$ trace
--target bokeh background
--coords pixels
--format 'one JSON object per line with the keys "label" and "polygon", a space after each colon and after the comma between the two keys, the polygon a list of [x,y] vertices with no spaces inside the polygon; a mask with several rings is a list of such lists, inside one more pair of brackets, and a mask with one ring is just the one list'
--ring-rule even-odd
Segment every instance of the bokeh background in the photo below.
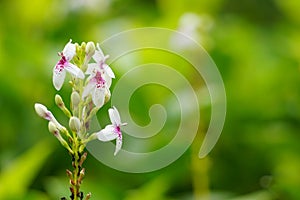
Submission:
{"label": "bokeh background", "polygon": [[[292,200],[300,199],[300,147],[299,143],[300,113],[300,73],[299,69],[300,55],[300,1],[296,0],[174,0],[32,0],[15,0],[9,1],[1,0],[0,5],[0,167],[0,199],[17,199],[40,200],[57,199],[68,194],[68,181],[64,170],[71,167],[70,157],[47,130],[47,123],[36,116],[33,107],[34,103],[38,101],[46,105],[60,118],[60,112],[54,105],[55,90],[51,82],[52,69],[58,58],[56,52],[60,51],[70,38],[77,42],[88,41],[100,42],[112,35],[124,30],[148,26],[163,27],[181,31],[192,37],[206,49],[213,59],[221,72],[226,87],[228,108],[225,126],[220,139],[211,153],[204,159],[198,159],[197,155],[200,144],[197,139],[184,155],[170,166],[155,172],[140,174],[133,174],[116,171],[102,164],[90,155],[86,162],[87,174],[83,186],[84,193],[91,191],[94,199],[117,200],[158,199],[167,200],[209,199],[260,200],[283,199]],[[149,92],[160,88],[145,88],[137,92],[131,106],[137,122],[143,125],[150,121],[146,111],[149,105]],[[201,125],[198,132],[205,130],[209,122],[209,105],[203,109]],[[162,89],[156,96],[156,102],[167,92]],[[153,58],[151,52],[142,57],[148,62]],[[67,87],[60,92],[66,99],[69,95]],[[170,56],[160,56],[163,61],[173,60]],[[117,66],[112,65],[118,77]],[[162,141],[156,141],[155,145],[160,146]],[[109,123],[104,118],[103,123]]]}

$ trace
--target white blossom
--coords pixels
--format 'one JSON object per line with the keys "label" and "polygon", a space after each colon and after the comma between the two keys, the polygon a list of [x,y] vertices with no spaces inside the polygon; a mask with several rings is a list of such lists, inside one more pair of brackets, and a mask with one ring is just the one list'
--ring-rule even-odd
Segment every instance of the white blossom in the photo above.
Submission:
{"label": "white blossom", "polygon": [[71,63],[70,62],[75,55],[76,53],[76,45],[72,43],[72,40],[70,40],[65,46],[62,52],[58,54],[62,57],[61,58],[55,66],[53,70],[53,83],[56,90],[60,90],[62,86],[66,75],[66,71],[78,78],[83,79],[84,77],[84,73],[75,65]]}
{"label": "white blossom", "polygon": [[115,155],[118,153],[122,146],[122,139],[121,126],[127,125],[127,123],[122,123],[120,117],[118,110],[114,107],[109,109],[109,116],[112,124],[108,125],[102,130],[97,133],[97,138],[101,141],[110,141],[116,139],[116,146],[114,154]]}

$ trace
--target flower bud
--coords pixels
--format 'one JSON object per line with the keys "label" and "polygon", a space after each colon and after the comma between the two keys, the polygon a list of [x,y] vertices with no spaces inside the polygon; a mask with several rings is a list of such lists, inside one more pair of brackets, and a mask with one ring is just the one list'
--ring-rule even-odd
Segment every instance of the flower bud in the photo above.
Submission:
{"label": "flower bud", "polygon": [[110,90],[107,89],[105,95],[105,99],[104,103],[106,103],[110,100],[111,94]]}
{"label": "flower bud", "polygon": [[54,122],[50,121],[48,124],[48,128],[51,133],[57,138],[62,145],[63,146],[67,149],[68,149],[70,153],[74,153],[73,152],[68,144],[61,135],[58,129],[58,128]]}
{"label": "flower bud", "polygon": [[58,129],[56,125],[51,121],[48,123],[48,129],[50,133],[51,133],[56,137],[58,137],[60,134]]}
{"label": "flower bud", "polygon": [[53,116],[51,112],[49,111],[48,111],[47,107],[41,104],[37,103],[34,104],[36,105],[34,105],[36,113],[42,118],[43,118],[49,121],[53,119]]}
{"label": "flower bud", "polygon": [[80,97],[78,93],[79,92],[73,91],[71,95],[71,103],[73,108],[79,107],[78,106],[80,102]]}
{"label": "flower bud", "polygon": [[85,175],[85,168],[82,168],[79,174],[78,182],[81,183]]}
{"label": "flower bud", "polygon": [[58,107],[63,111],[66,116],[71,117],[71,113],[70,112],[66,107],[61,96],[57,94],[55,96],[55,102]]}
{"label": "flower bud", "polygon": [[55,101],[56,105],[60,108],[65,107],[65,105],[63,101],[61,96],[58,94],[56,94],[55,97]]}
{"label": "flower bud", "polygon": [[95,50],[95,46],[93,42],[88,42],[86,45],[86,54],[88,57],[92,57],[93,54],[94,56]]}
{"label": "flower bud", "polygon": [[81,127],[81,124],[80,120],[76,117],[72,116],[69,121],[69,126],[71,130],[75,132],[79,132]]}
{"label": "flower bud", "polygon": [[85,200],[89,200],[91,196],[91,193],[88,193],[86,196]]}
{"label": "flower bud", "polygon": [[81,157],[81,158],[79,162],[79,166],[82,166],[83,162],[86,160],[87,156],[87,152],[84,152],[82,156]]}
{"label": "flower bud", "polygon": [[83,144],[79,147],[79,151],[80,153],[83,152],[86,146]]}
{"label": "flower bud", "polygon": [[73,178],[73,175],[71,171],[67,169],[66,172],[67,176],[71,179]]}

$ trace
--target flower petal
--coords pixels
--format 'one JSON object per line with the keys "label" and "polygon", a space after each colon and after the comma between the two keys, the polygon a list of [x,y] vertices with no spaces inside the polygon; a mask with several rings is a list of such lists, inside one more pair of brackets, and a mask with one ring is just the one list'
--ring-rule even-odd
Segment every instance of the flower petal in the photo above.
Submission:
{"label": "flower petal", "polygon": [[97,133],[97,137],[100,141],[104,141],[104,142],[113,140],[117,138],[118,136],[118,134],[114,131],[115,129],[116,128],[112,125],[107,125],[104,129]]}
{"label": "flower petal", "polygon": [[103,52],[100,47],[99,43],[97,43],[97,51],[96,49],[94,56],[93,54],[93,59],[98,63],[102,61],[103,61],[104,57],[105,57]]}
{"label": "flower petal", "polygon": [[103,88],[95,88],[95,89],[92,95],[92,99],[94,103],[97,107],[102,107],[104,105],[105,97],[105,89]]}
{"label": "flower petal", "polygon": [[112,108],[110,108],[109,111],[109,116],[111,121],[113,125],[117,126],[121,125],[120,115],[119,114],[118,110],[114,107]]}
{"label": "flower petal", "polygon": [[110,88],[112,82],[112,78],[111,77],[107,75],[107,74],[106,72],[103,76],[103,78],[105,81],[106,87],[109,88]]}
{"label": "flower petal", "polygon": [[121,134],[117,137],[116,142],[116,146],[114,154],[114,156],[119,152],[122,146],[122,135]]}
{"label": "flower petal", "polygon": [[[86,74],[93,74],[96,72],[94,72],[97,68],[98,64],[96,63],[90,63],[92,64],[88,64],[88,67],[86,71]],[[100,67],[99,68],[100,70]]]}
{"label": "flower petal", "polygon": [[53,84],[56,90],[60,90],[64,82],[64,81],[66,74],[65,70],[59,71],[55,70],[57,69],[55,67],[53,70]]}
{"label": "flower petal", "polygon": [[114,78],[115,78],[115,75],[111,68],[106,64],[104,64],[104,69],[106,73],[107,73],[109,77]]}
{"label": "flower petal", "polygon": [[76,77],[83,79],[84,79],[84,73],[80,70],[82,69],[79,69],[76,65],[69,63],[65,66],[65,70],[66,70],[70,73]]}
{"label": "flower petal", "polygon": [[62,53],[63,53],[63,54],[69,62],[75,55],[76,53],[76,45],[74,44],[72,44],[72,40],[70,38],[70,40],[65,46]]}
{"label": "flower petal", "polygon": [[84,87],[83,95],[82,93],[82,98],[84,98],[90,94],[91,94],[93,89],[95,89],[96,85],[90,81],[91,82],[87,82],[89,83]]}

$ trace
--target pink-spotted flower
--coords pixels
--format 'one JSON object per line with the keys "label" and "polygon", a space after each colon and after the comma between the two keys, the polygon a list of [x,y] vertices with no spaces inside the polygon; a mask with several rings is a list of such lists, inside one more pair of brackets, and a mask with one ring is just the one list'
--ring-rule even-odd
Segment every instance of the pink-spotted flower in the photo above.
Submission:
{"label": "pink-spotted flower", "polygon": [[114,107],[109,109],[109,116],[112,124],[106,126],[104,129],[97,133],[97,138],[101,141],[105,141],[103,142],[110,141],[116,139],[116,146],[114,154],[115,155],[118,153],[122,146],[122,139],[121,126],[127,125],[127,123],[122,123],[120,117],[118,110]]}
{"label": "pink-spotted flower", "polygon": [[99,45],[99,43],[97,43],[97,48],[93,56],[93,58],[96,62],[97,63],[92,63],[88,65],[88,71],[91,71],[95,69],[103,71],[104,77],[105,75],[107,80],[108,79],[115,78],[114,72],[112,70],[106,63],[106,61],[109,57],[109,55],[104,55],[104,54]]}
{"label": "pink-spotted flower", "polygon": [[[88,79],[87,78],[88,82],[83,91],[82,97],[84,98],[88,96],[90,93],[92,96],[92,100],[94,104],[98,107],[102,107],[104,105],[105,101],[105,96],[110,93],[109,88],[111,84],[111,80],[107,80],[103,73],[99,70],[93,70],[90,75]],[[89,72],[86,73],[89,74]]]}
{"label": "pink-spotted flower", "polygon": [[62,57],[61,58],[55,66],[53,70],[53,83],[56,90],[60,90],[62,86],[66,75],[66,71],[78,78],[83,79],[84,77],[84,73],[75,65],[71,63],[70,62],[75,55],[76,53],[76,45],[72,43],[72,40],[70,40],[65,46],[62,52],[58,54]]}

